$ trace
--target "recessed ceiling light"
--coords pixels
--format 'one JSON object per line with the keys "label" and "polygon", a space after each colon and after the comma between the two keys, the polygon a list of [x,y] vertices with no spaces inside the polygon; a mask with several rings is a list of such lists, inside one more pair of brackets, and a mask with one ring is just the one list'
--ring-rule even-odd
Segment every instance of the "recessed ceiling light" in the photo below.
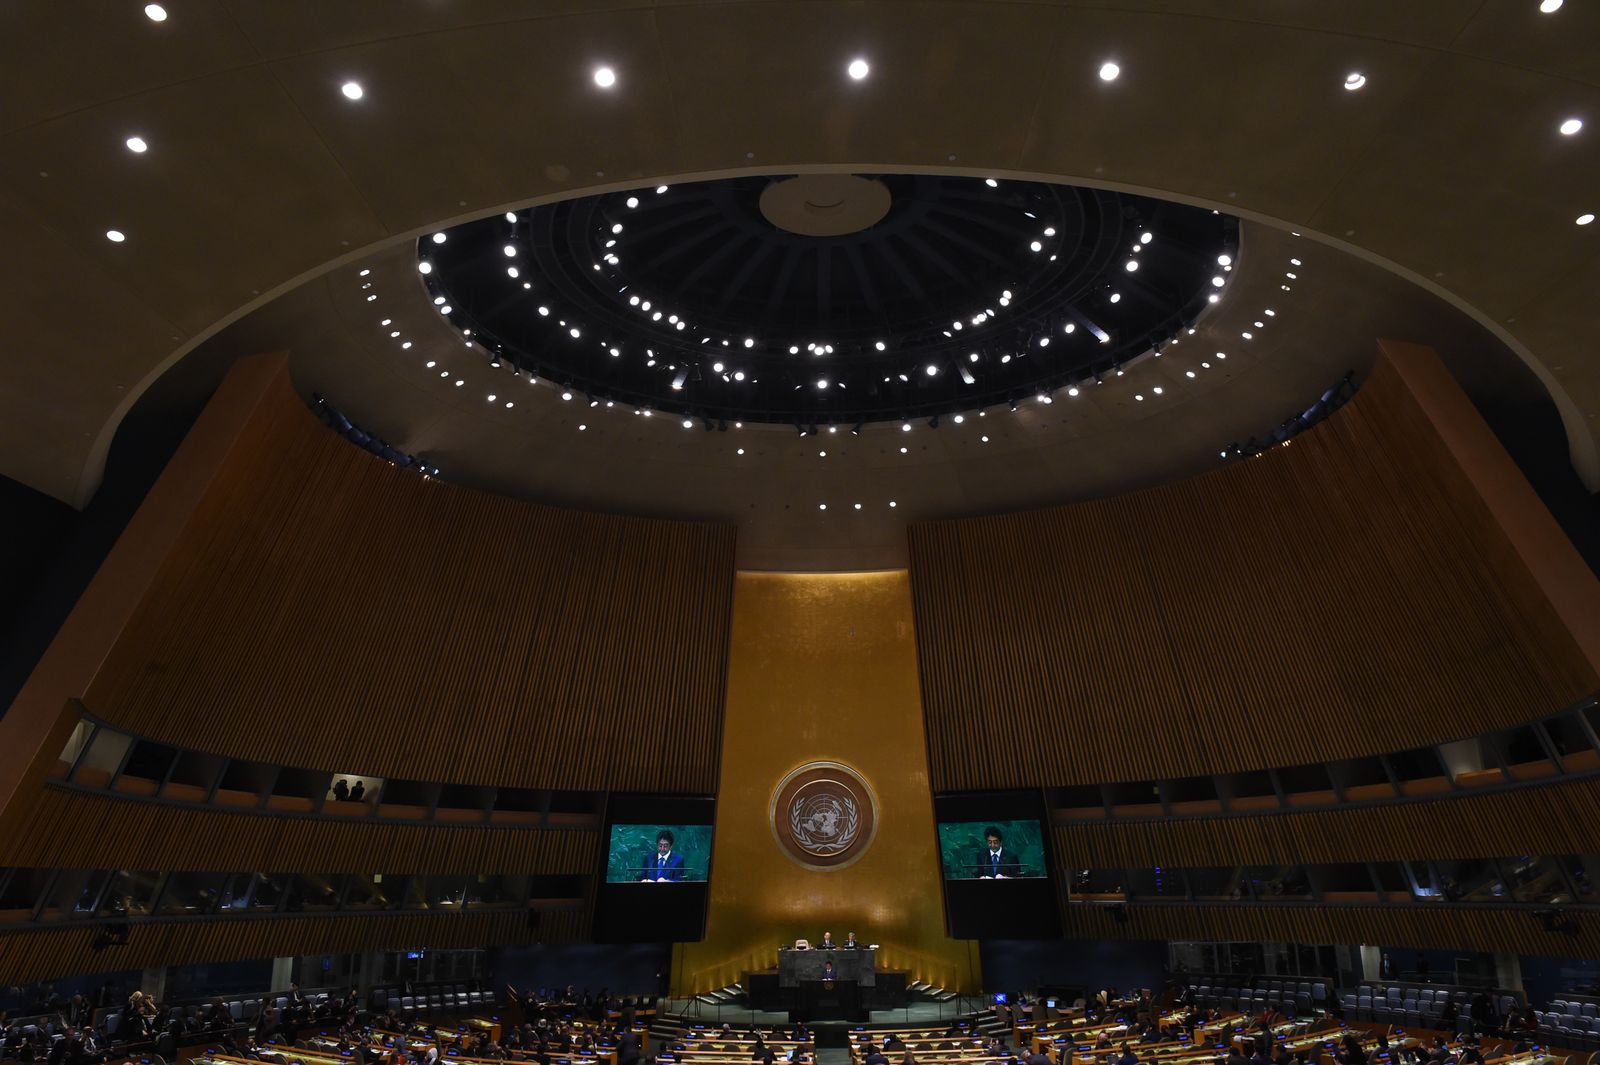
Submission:
{"label": "recessed ceiling light", "polygon": [[736,451],[736,455],[742,455],[745,453],[745,449],[739,447]]}
{"label": "recessed ceiling light", "polygon": [[364,94],[363,88],[358,82],[352,81],[348,81],[341,86],[341,91],[345,97],[351,100],[358,100],[362,98]]}
{"label": "recessed ceiling light", "polygon": [[428,261],[424,260],[419,262],[417,268],[419,273],[425,275],[432,273],[432,264]]}
{"label": "recessed ceiling light", "polygon": [[1218,275],[1212,277],[1211,282],[1214,287],[1221,287],[1225,284],[1225,280],[1222,276]]}
{"label": "recessed ceiling light", "polygon": [[1109,302],[1114,304],[1119,303],[1122,297],[1121,297],[1120,293],[1113,292],[1109,298]]}
{"label": "recessed ceiling light", "polygon": [[1067,389],[1067,394],[1070,396],[1075,396],[1079,395],[1079,390],[1076,386],[1072,386]]}
{"label": "recessed ceiling light", "polygon": [[1343,86],[1347,91],[1353,91],[1358,90],[1364,86],[1367,80],[1364,74],[1357,72],[1352,72],[1344,79]]}
{"label": "recessed ceiling light", "polygon": [[1108,82],[1116,80],[1120,73],[1120,66],[1114,62],[1109,61],[1102,64],[1098,73],[1101,80]]}
{"label": "recessed ceiling light", "polygon": [[1036,253],[1042,251],[1042,242],[1035,240],[1030,243],[1030,250]]}
{"label": "recessed ceiling light", "polygon": [[1559,132],[1564,135],[1571,136],[1582,130],[1584,124],[1582,120],[1575,117],[1571,117],[1562,122],[1559,128]]}
{"label": "recessed ceiling light", "polygon": [[[125,234],[120,231],[115,229],[111,229],[106,231],[105,235],[108,240],[114,243],[123,243],[126,239]],[[376,297],[368,297],[370,299]]]}
{"label": "recessed ceiling light", "polygon": [[627,207],[631,209],[637,208],[639,204],[638,198],[634,196],[629,196],[625,202]]}
{"label": "recessed ceiling light", "polygon": [[503,247],[504,256],[511,257],[516,256],[517,252],[515,245],[508,244]]}
{"label": "recessed ceiling light", "polygon": [[1222,254],[1217,257],[1217,263],[1222,266],[1226,266],[1231,265],[1232,259],[1230,255],[1226,254]]}
{"label": "recessed ceiling light", "polygon": [[985,184],[993,189],[998,187],[998,180],[991,178],[985,178]]}
{"label": "recessed ceiling light", "polygon": [[168,13],[161,4],[151,3],[144,6],[144,13],[150,20],[158,23],[166,21],[168,17]]}
{"label": "recessed ceiling light", "polygon": [[660,186],[656,187],[655,191],[658,195],[666,193],[668,190],[669,186],[665,185]]}
{"label": "recessed ceiling light", "polygon": [[935,364],[930,364],[925,367],[925,371],[928,376],[935,376],[938,372],[938,368]]}
{"label": "recessed ceiling light", "polygon": [[1585,226],[1590,224],[1594,221],[1596,216],[1592,213],[1584,213],[1576,218],[1576,225]]}
{"label": "recessed ceiling light", "polygon": [[616,75],[614,70],[607,66],[602,66],[595,69],[593,73],[594,84],[602,88],[612,88],[616,82]]}
{"label": "recessed ceiling light", "polygon": [[907,432],[911,431],[912,425],[908,422],[902,424],[901,428],[903,432]]}
{"label": "recessed ceiling light", "polygon": [[148,150],[148,144],[143,138],[135,135],[129,137],[125,140],[125,144],[128,150],[137,154],[142,154]]}
{"label": "recessed ceiling light", "polygon": [[1559,10],[1563,4],[1563,0],[1542,0],[1539,7],[1540,13],[1550,14]]}
{"label": "recessed ceiling light", "polygon": [[1147,231],[1147,232],[1142,233],[1139,239],[1140,244],[1147,245],[1153,240],[1153,234]]}
{"label": "recessed ceiling light", "polygon": [[1129,260],[1125,265],[1125,269],[1129,272],[1136,272],[1139,267],[1137,260]]}
{"label": "recessed ceiling light", "polygon": [[898,502],[891,500],[888,504],[890,508],[896,508]]}
{"label": "recessed ceiling light", "polygon": [[447,238],[445,232],[437,232],[432,235],[432,241],[436,244],[441,244],[445,243]]}
{"label": "recessed ceiling light", "polygon": [[847,67],[847,72],[850,78],[857,81],[865,79],[870,72],[870,67],[866,60],[858,57],[852,60]]}
{"label": "recessed ceiling light", "polygon": [[827,509],[827,505],[824,503],[819,504],[819,509],[824,511]]}

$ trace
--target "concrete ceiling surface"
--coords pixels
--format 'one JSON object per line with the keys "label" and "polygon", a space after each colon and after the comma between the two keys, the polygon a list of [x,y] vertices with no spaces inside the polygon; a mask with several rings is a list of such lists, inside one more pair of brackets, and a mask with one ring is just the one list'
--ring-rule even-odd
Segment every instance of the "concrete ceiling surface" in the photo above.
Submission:
{"label": "concrete ceiling surface", "polygon": [[[113,429],[133,401],[167,366],[228,324],[314,276],[449,221],[588,191],[750,170],[941,169],[1124,186],[1271,221],[1396,269],[1477,318],[1533,368],[1562,412],[1576,469],[1597,488],[1599,227],[1573,224],[1600,205],[1600,5],[1573,2],[1545,16],[1535,0],[1344,0],[1337,4],[1163,0],[1079,2],[753,0],[747,3],[478,0],[170,0],[166,22],[151,22],[137,0],[31,0],[0,11],[0,214],[8,237],[0,288],[8,352],[0,367],[0,472],[80,506],[94,492]],[[868,79],[851,82],[843,67],[859,54],[873,65]],[[590,77],[599,63],[616,68],[617,85],[601,91]],[[1590,121],[1576,137],[1556,132],[1570,115]],[[1113,83],[1096,76],[1108,58],[1123,70]],[[366,90],[358,102],[339,92],[353,78]],[[1342,88],[1351,70],[1367,75],[1361,91]],[[150,144],[142,155],[123,147],[135,133]]]}

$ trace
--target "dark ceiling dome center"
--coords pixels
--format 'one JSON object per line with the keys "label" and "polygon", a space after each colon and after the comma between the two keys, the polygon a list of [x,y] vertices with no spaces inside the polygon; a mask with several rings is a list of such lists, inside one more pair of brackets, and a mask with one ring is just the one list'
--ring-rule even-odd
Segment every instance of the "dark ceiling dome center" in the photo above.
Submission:
{"label": "dark ceiling dome center", "polygon": [[1193,323],[1225,279],[1238,243],[1238,220],[1208,210],[1101,189],[954,175],[816,175],[743,177],[604,194],[475,221],[418,242],[419,264],[436,307],[495,363],[609,401],[721,423],[855,424],[968,411],[1068,387],[1154,351]]}
{"label": "dark ceiling dome center", "polygon": [[802,175],[771,183],[761,192],[758,203],[762,215],[775,227],[801,236],[830,237],[859,232],[877,224],[890,212],[891,194],[883,182],[850,175],[815,174]]}

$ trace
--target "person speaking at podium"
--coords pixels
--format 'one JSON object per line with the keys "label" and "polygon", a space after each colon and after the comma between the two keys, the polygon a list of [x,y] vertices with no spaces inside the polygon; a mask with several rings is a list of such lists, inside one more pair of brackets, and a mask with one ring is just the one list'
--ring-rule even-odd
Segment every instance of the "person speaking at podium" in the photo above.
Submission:
{"label": "person speaking at podium", "polygon": [[675,840],[671,831],[664,829],[658,833],[657,844],[657,854],[653,860],[646,863],[642,878],[642,882],[682,882],[684,875],[684,860],[681,854],[674,853],[673,848]]}
{"label": "person speaking at podium", "polygon": [[1022,874],[1019,861],[1004,849],[1002,833],[998,827],[990,826],[985,829],[986,848],[980,852],[976,865],[978,878],[987,879],[1001,879],[1018,877]]}

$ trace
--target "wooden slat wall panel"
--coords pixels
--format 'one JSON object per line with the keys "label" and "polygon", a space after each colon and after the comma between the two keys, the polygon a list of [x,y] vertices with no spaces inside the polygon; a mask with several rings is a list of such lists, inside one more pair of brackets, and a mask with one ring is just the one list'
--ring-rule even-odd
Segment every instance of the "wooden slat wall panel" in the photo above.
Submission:
{"label": "wooden slat wall panel", "polygon": [[191,809],[48,789],[31,804],[5,850],[5,864],[28,867],[343,873],[511,873],[594,874],[599,868],[601,830],[581,831],[375,824]]}
{"label": "wooden slat wall panel", "polygon": [[1600,854],[1600,783],[1591,780],[1545,785],[1507,792],[1439,799],[1418,803],[1255,816],[1120,823],[1057,825],[1054,831],[1057,860],[1063,867],[1177,867],[1493,857],[1521,854]]}
{"label": "wooden slat wall panel", "polygon": [[247,425],[212,489],[194,513],[160,575],[83,699],[95,714],[138,733],[206,751],[331,771],[503,785],[711,793],[715,790],[733,577],[734,527],[640,519],[560,509],[478,493],[396,469],[331,434],[304,407],[284,377],[273,400]]}
{"label": "wooden slat wall panel", "polygon": [[1118,497],[1034,512],[913,525],[909,536],[917,637],[933,778],[938,790],[1149,779],[1299,763],[1405,748],[1519,722],[1565,707],[1600,686],[1595,673],[1392,368],[1381,360],[1353,403],[1291,445],[1192,479]]}
{"label": "wooden slat wall panel", "polygon": [[342,953],[417,948],[438,949],[580,941],[587,928],[587,913],[574,911],[540,913],[538,929],[530,929],[525,913],[516,912],[320,917],[237,918],[208,921],[179,921],[132,926],[128,946],[92,950],[96,926],[0,933],[0,984],[19,984],[71,975],[153,967],[306,954]]}
{"label": "wooden slat wall panel", "polygon": [[1132,905],[1126,908],[1127,922],[1119,922],[1110,907],[1081,905],[1068,907],[1063,932],[1067,938],[1113,938],[1170,940],[1263,941],[1311,943],[1380,943],[1384,945],[1593,958],[1600,949],[1600,923],[1579,915],[1577,936],[1545,932],[1536,918],[1526,911],[1459,906],[1448,908],[1424,905],[1408,908],[1337,906],[1297,907],[1263,905],[1174,907]]}

